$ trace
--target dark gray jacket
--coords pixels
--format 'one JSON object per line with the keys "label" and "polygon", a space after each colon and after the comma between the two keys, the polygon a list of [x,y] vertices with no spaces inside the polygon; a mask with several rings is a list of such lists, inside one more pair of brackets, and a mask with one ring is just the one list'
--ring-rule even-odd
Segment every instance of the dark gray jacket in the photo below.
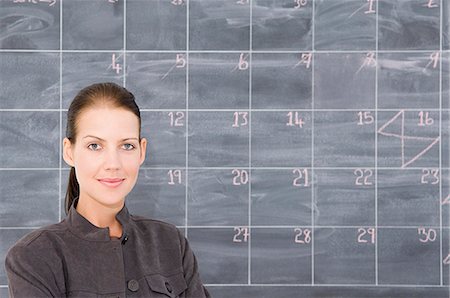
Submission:
{"label": "dark gray jacket", "polygon": [[73,203],[66,218],[59,223],[42,227],[24,236],[8,250],[5,261],[10,297],[173,297],[210,297],[200,278],[196,259],[186,239],[174,225],[140,216],[130,215],[125,204],[116,217],[123,227],[122,238],[109,238],[109,228],[100,228],[92,224],[75,210],[78,197]]}

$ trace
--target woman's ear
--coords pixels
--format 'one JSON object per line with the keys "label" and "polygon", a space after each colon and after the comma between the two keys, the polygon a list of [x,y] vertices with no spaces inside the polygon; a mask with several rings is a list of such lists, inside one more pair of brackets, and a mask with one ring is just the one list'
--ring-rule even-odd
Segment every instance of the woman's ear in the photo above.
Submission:
{"label": "woman's ear", "polygon": [[72,145],[70,141],[66,136],[63,140],[63,158],[64,160],[69,166],[74,167]]}
{"label": "woman's ear", "polygon": [[142,138],[140,144],[140,150],[141,148],[140,152],[141,156],[140,154],[140,165],[142,165],[144,161],[146,156],[146,152],[147,142],[146,138]]}

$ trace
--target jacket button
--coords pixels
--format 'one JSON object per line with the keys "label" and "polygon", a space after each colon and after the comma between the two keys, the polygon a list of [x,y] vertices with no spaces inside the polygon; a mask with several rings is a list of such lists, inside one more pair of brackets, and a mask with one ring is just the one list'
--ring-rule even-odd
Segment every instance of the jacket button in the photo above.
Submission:
{"label": "jacket button", "polygon": [[139,287],[139,284],[136,280],[132,279],[128,281],[128,288],[129,290],[134,292],[138,291]]}
{"label": "jacket button", "polygon": [[169,293],[172,293],[173,289],[171,285],[166,281],[165,284],[166,288]]}

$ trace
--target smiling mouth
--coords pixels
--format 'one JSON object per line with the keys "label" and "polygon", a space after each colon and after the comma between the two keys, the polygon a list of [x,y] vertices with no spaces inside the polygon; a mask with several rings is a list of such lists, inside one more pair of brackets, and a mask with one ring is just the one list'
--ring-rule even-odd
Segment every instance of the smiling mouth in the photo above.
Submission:
{"label": "smiling mouth", "polygon": [[99,179],[96,179],[100,181],[112,182],[116,182],[124,180],[124,178],[103,178]]}
{"label": "smiling mouth", "polygon": [[98,179],[99,182],[106,186],[114,188],[117,187],[122,184],[122,182],[126,179]]}

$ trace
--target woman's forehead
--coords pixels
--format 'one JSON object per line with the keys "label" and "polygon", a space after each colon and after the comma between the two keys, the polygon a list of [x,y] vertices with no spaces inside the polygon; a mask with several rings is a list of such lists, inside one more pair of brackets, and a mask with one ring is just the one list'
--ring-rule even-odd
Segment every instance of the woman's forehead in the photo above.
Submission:
{"label": "woman's forehead", "polygon": [[78,123],[78,133],[81,135],[92,135],[101,138],[118,138],[116,137],[125,138],[136,137],[136,134],[139,128],[139,124],[138,117],[131,112],[123,109],[111,109],[101,108],[99,109],[90,109],[81,114]]}

